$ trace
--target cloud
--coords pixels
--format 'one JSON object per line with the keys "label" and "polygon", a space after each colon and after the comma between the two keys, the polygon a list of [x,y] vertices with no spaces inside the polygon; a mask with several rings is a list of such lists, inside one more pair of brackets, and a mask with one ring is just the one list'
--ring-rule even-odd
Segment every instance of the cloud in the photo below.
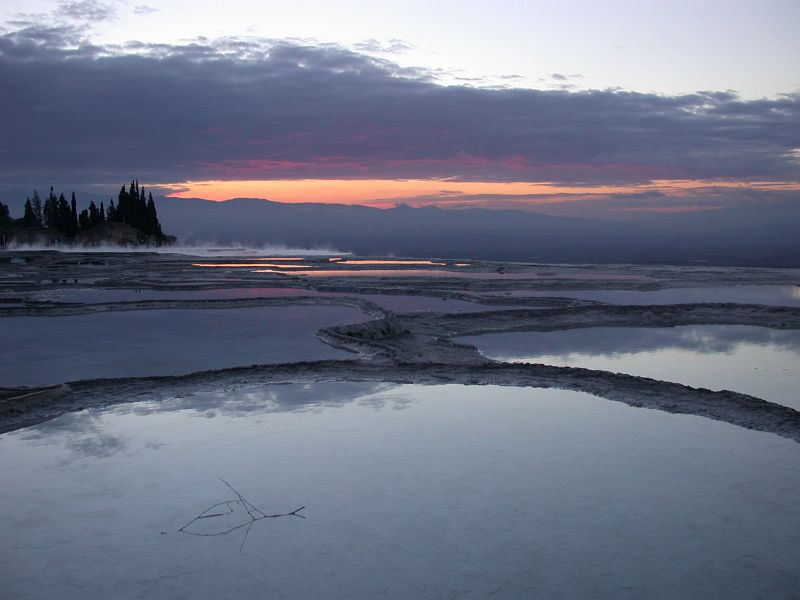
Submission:
{"label": "cloud", "polygon": [[368,53],[385,54],[399,54],[412,50],[414,46],[400,39],[394,38],[384,42],[371,38],[355,44],[352,46],[356,51]]}
{"label": "cloud", "polygon": [[155,8],[148,5],[141,4],[134,6],[134,14],[139,15],[143,15],[155,13],[160,12],[158,8]]}
{"label": "cloud", "polygon": [[110,20],[116,16],[116,9],[110,4],[96,0],[76,0],[72,1],[60,1],[58,7],[55,12],[57,17],[64,17],[78,21],[86,21],[91,23]]}
{"label": "cloud", "polygon": [[30,185],[38,181],[115,182],[135,176],[154,183],[210,179],[351,178],[451,178],[455,180],[589,182],[625,183],[664,179],[724,178],[798,180],[800,173],[795,151],[800,145],[800,95],[792,94],[769,100],[744,101],[731,92],[703,91],[678,97],[611,90],[569,92],[564,90],[500,89],[437,85],[432,72],[399,67],[396,63],[334,45],[278,40],[227,38],[177,45],[131,42],[120,48],[88,44],[75,28],[28,27],[0,36],[0,80],[5,84],[0,100],[0,183]]}

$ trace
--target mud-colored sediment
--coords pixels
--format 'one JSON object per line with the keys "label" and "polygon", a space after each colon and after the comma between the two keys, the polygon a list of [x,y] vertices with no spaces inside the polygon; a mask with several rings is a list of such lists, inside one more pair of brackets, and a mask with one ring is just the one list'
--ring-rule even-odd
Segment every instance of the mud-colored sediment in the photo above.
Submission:
{"label": "mud-colored sediment", "polygon": [[800,442],[800,412],[747,395],[729,391],[714,391],[640,377],[585,369],[534,364],[506,364],[487,361],[468,365],[433,363],[385,364],[357,361],[328,361],[274,365],[260,365],[170,377],[153,377],[79,381],[43,390],[17,390],[17,397],[10,393],[0,402],[0,431],[10,431],[50,419],[66,412],[140,400],[156,401],[212,389],[222,390],[271,383],[305,383],[331,381],[410,383],[426,385],[452,384],[552,388],[579,391],[633,406],[709,418],[749,429],[776,434]]}

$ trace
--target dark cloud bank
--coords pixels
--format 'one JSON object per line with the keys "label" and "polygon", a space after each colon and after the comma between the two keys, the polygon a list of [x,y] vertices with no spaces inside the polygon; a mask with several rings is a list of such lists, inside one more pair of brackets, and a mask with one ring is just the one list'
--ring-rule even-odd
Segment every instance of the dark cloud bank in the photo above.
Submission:
{"label": "dark cloud bank", "polygon": [[[661,178],[797,181],[800,177],[800,96],[746,101],[729,92],[702,92],[678,97],[615,91],[568,92],[438,85],[434,73],[408,69],[334,45],[227,39],[176,46],[134,43],[112,48],[91,45],[70,29],[28,28],[0,35],[0,187],[20,191],[5,199],[24,203],[24,190],[55,188],[65,191],[95,189],[101,201],[132,177],[151,183],[209,179],[347,178],[450,178],[441,194],[411,200],[415,203],[435,202],[461,208],[479,203],[500,208],[514,207],[525,197],[462,195],[457,180],[637,183]],[[800,266],[800,203],[797,192],[743,189],[708,189],[686,200],[652,192],[603,198],[561,196],[573,202],[541,208],[557,217],[507,210],[456,210],[401,207],[385,210],[354,206],[284,205],[250,199],[219,203],[163,198],[158,209],[166,230],[185,241],[261,243],[335,247],[360,253],[541,260],[555,262],[628,262]],[[700,212],[665,214],[631,223],[584,219],[602,202],[606,213],[690,205]],[[78,193],[83,204],[92,196]]]}
{"label": "dark cloud bank", "polygon": [[800,178],[800,95],[746,102],[730,92],[702,92],[678,97],[615,91],[570,92],[440,86],[429,72],[411,70],[334,45],[305,45],[280,41],[228,39],[176,46],[130,43],[123,47],[98,47],[80,39],[73,30],[29,27],[0,36],[0,129],[0,182],[21,187],[116,182],[135,176],[150,182],[192,179],[333,178],[345,177],[394,178],[445,177],[499,181],[634,182],[665,178],[726,178],[792,180]]}

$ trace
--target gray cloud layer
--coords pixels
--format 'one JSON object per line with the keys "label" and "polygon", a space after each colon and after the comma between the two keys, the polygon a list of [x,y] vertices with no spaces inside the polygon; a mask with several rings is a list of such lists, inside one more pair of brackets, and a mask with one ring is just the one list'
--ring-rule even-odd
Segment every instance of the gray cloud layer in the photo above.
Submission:
{"label": "gray cloud layer", "polygon": [[[703,92],[675,97],[616,91],[569,92],[439,86],[431,73],[398,68],[396,64],[332,45],[263,40],[224,39],[177,46],[131,43],[122,48],[99,47],[80,40],[73,30],[29,27],[0,36],[0,130],[0,182],[27,185],[37,181],[116,182],[134,175],[149,181],[178,181],[189,179],[333,178],[337,177],[400,178],[439,177],[503,181],[632,182],[663,178],[742,178],[792,180],[800,178],[800,94],[747,102],[728,92]],[[95,3],[72,3],[90,11]]]}

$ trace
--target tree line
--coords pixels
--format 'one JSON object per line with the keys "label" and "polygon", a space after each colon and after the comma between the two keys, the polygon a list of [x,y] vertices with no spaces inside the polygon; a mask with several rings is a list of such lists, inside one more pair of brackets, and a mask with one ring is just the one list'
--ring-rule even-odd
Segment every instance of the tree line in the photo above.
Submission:
{"label": "tree line", "polygon": [[78,213],[76,196],[73,191],[69,202],[63,193],[56,197],[53,186],[43,202],[37,191],[33,191],[33,197],[28,197],[24,206],[23,216],[18,219],[13,219],[6,204],[0,202],[0,225],[30,229],[47,229],[60,232],[70,239],[82,231],[87,231],[104,223],[124,223],[159,240],[165,237],[162,231],[152,193],[145,194],[145,189],[140,187],[138,181],[134,179],[127,190],[124,184],[117,197],[116,205],[112,198],[107,207],[101,202],[99,207],[92,200],[88,206]]}

